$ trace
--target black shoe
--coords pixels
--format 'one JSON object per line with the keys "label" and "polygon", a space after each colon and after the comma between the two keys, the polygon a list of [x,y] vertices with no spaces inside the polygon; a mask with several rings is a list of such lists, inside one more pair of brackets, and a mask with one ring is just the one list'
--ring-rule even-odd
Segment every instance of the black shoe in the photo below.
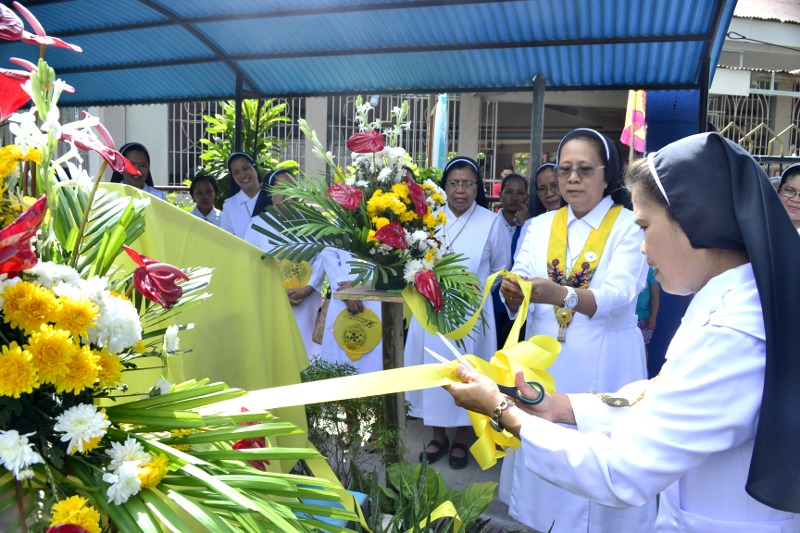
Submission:
{"label": "black shoe", "polygon": [[426,452],[424,449],[420,454],[419,459],[420,463],[426,455],[428,464],[432,464],[440,459],[449,451],[450,447],[449,439],[446,436],[444,443],[438,441],[434,439],[431,440],[426,447],[426,449],[434,446],[438,449],[434,452]]}
{"label": "black shoe", "polygon": [[[468,463],[468,448],[464,444],[456,442],[452,446],[450,450],[449,461],[449,466],[453,469],[462,469],[466,467]],[[465,454],[463,457],[453,456],[452,451],[456,449],[463,450]]]}

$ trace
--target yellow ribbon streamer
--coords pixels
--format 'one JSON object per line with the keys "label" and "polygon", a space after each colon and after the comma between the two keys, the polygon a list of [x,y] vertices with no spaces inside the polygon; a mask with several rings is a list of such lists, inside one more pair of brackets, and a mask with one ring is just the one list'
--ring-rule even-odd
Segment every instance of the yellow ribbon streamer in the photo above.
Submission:
{"label": "yellow ribbon streamer", "polygon": [[[448,500],[441,504],[431,513],[429,517],[422,520],[419,524],[420,528],[424,527],[428,524],[442,518],[449,517],[453,518],[454,530],[453,528],[454,533],[458,533],[461,528],[462,522],[452,501]],[[405,533],[413,532],[415,528],[411,528]]]}

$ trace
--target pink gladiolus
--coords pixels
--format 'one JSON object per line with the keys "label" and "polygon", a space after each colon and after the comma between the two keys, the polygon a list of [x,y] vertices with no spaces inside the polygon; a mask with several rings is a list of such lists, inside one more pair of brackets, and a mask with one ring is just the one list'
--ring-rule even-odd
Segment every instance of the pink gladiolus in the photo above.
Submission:
{"label": "pink gladiolus", "polygon": [[344,208],[352,211],[359,208],[363,194],[361,190],[355,187],[341,183],[336,183],[329,187],[327,191],[331,198]]}
{"label": "pink gladiolus", "polygon": [[396,249],[407,249],[406,233],[400,222],[392,222],[385,225],[375,232],[375,238],[382,243]]}
{"label": "pink gladiolus", "polygon": [[19,272],[37,265],[38,259],[33,248],[30,243],[31,238],[35,235],[44,219],[47,211],[47,199],[46,195],[41,195],[36,202],[8,226],[0,230],[0,274],[7,274],[14,275]]}
{"label": "pink gladiolus", "polygon": [[443,306],[443,302],[441,290],[433,270],[420,270],[415,275],[415,284],[417,291],[430,301],[433,306],[435,312],[439,312]]}
{"label": "pink gladiolus", "polygon": [[157,303],[166,308],[171,307],[182,295],[183,288],[175,283],[178,279],[189,280],[188,276],[181,270],[174,266],[165,263],[161,263],[147,256],[140,254],[127,246],[123,246],[124,250],[139,267],[134,272],[134,282],[138,290],[149,300]]}
{"label": "pink gladiolus", "polygon": [[369,131],[360,132],[353,135],[347,140],[347,147],[353,152],[361,154],[379,152],[383,150],[385,146],[385,142],[381,133],[375,130],[367,130]]}

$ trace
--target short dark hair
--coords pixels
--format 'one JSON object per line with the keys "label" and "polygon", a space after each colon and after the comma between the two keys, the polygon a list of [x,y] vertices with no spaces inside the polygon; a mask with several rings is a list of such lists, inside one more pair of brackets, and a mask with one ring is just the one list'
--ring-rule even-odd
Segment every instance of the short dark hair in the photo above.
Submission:
{"label": "short dark hair", "polygon": [[192,198],[197,184],[201,182],[206,181],[210,183],[216,195],[218,193],[218,189],[217,180],[211,176],[203,173],[199,173],[193,178],[191,182],[189,191]]}

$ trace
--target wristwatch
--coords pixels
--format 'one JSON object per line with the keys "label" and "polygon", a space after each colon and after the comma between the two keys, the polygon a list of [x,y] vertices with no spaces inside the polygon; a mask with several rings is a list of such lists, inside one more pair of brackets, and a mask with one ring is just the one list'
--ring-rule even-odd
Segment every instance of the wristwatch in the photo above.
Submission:
{"label": "wristwatch", "polygon": [[564,299],[564,303],[563,308],[569,310],[573,310],[577,306],[578,302],[578,297],[576,291],[572,287],[566,286],[567,291],[567,295]]}
{"label": "wristwatch", "polygon": [[504,398],[498,405],[494,410],[489,422],[491,428],[495,431],[499,432],[503,432],[504,428],[500,422],[500,418],[505,410],[515,405],[513,401],[508,398]]}

